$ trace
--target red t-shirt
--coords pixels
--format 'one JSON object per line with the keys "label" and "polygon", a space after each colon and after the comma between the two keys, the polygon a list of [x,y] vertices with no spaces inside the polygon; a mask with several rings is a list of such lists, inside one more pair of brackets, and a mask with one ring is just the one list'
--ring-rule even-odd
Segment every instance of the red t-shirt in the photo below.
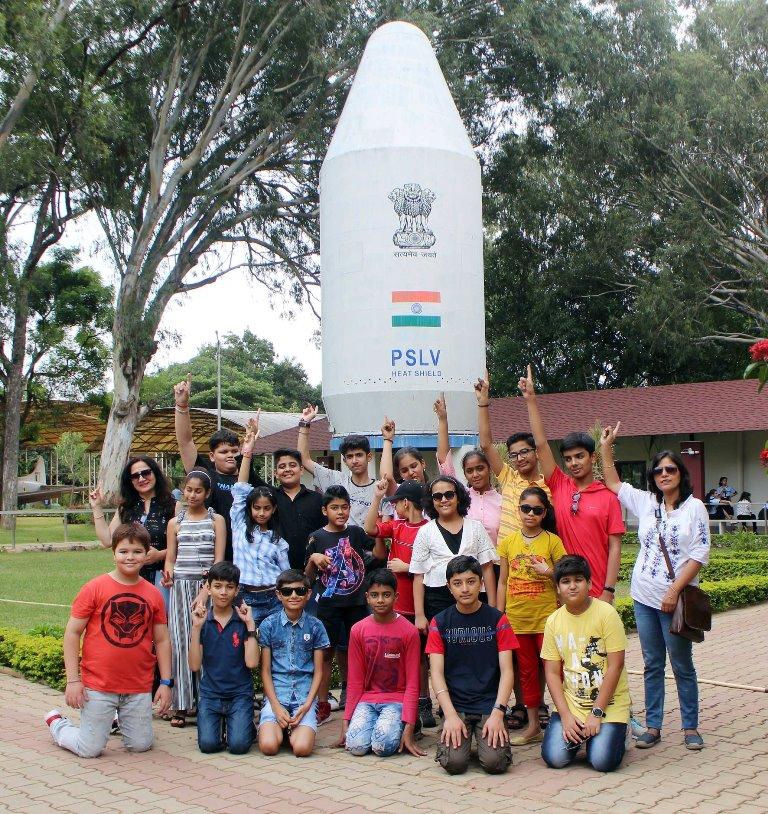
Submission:
{"label": "red t-shirt", "polygon": [[81,672],[83,683],[86,688],[108,693],[131,694],[151,692],[156,658],[153,652],[153,625],[168,623],[162,597],[158,589],[142,578],[135,584],[122,584],[106,573],[91,580],[83,586],[72,604],[72,616],[78,619],[88,619],[82,649]]}
{"label": "red t-shirt", "polygon": [[418,706],[421,650],[419,633],[413,624],[399,614],[392,623],[380,624],[372,615],[353,625],[351,631],[348,652],[347,700],[345,711],[345,720],[350,721],[358,702],[365,702],[373,704],[402,703],[402,722],[415,724]]}
{"label": "red t-shirt", "polygon": [[[394,518],[388,521],[378,521],[376,537],[391,538],[392,542],[388,557],[388,561],[392,559],[399,559],[406,563],[410,564],[413,551],[413,546],[418,530],[429,521],[424,520],[416,524],[412,524],[405,520]],[[415,610],[413,596],[413,575],[407,572],[395,574],[398,585],[398,596],[395,606],[397,612],[411,616],[415,616]]]}
{"label": "red t-shirt", "polygon": [[551,490],[558,532],[568,553],[582,555],[588,562],[592,572],[591,596],[599,597],[604,590],[607,568],[609,535],[624,534],[625,528],[618,498],[600,481],[594,481],[581,491],[577,511],[573,512],[573,497],[579,490],[576,482],[557,467],[546,482]]}

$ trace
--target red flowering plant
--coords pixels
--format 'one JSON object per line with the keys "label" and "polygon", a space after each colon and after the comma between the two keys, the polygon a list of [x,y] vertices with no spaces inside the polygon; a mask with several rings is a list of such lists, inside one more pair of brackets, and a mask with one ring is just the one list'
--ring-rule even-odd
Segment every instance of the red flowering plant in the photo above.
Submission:
{"label": "red flowering plant", "polygon": [[[752,361],[747,367],[744,372],[744,378],[755,378],[759,380],[758,391],[760,393],[768,380],[768,339],[762,339],[750,346],[749,350]],[[760,461],[765,470],[766,475],[768,475],[768,440],[760,454]]]}

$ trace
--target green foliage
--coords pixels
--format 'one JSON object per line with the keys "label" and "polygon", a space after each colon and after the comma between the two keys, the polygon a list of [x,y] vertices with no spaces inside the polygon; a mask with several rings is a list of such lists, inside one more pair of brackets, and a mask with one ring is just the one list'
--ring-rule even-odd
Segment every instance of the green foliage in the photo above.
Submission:
{"label": "green foliage", "polygon": [[2,627],[0,631],[0,664],[16,670],[30,680],[47,684],[56,689],[64,689],[65,679],[62,638],[49,635],[39,635],[25,634],[15,630]]}
{"label": "green foliage", "polygon": [[63,432],[55,446],[55,449],[59,464],[60,473],[63,477],[63,482],[72,485],[83,485],[87,478],[87,454],[88,444],[84,442],[82,434],[78,432]]}

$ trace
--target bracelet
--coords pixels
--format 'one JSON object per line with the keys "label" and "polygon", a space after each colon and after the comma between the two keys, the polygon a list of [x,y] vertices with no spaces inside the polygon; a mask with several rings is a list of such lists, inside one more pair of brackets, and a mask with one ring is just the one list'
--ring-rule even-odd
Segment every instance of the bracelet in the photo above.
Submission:
{"label": "bracelet", "polygon": [[606,591],[612,594],[615,594],[615,587],[605,586],[604,587],[604,591]]}
{"label": "bracelet", "polygon": [[94,520],[105,519],[105,514],[99,515],[98,516],[94,514],[93,517]]}
{"label": "bracelet", "polygon": [[69,680],[68,679],[66,683],[67,685],[77,683],[82,683],[82,679],[78,678],[77,679]]}
{"label": "bracelet", "polygon": [[189,412],[189,408],[180,408],[179,406],[175,406],[175,408],[176,412],[184,414]]}
{"label": "bracelet", "polygon": [[252,452],[248,453],[243,452],[242,454],[241,452],[241,457],[246,458],[252,458],[253,454]]}
{"label": "bracelet", "polygon": [[448,689],[447,688],[436,692],[435,696],[437,697],[438,696],[442,693],[447,693],[448,691]]}
{"label": "bracelet", "polygon": [[483,404],[479,404],[478,402],[478,407],[481,408],[487,408],[489,407],[489,403]]}

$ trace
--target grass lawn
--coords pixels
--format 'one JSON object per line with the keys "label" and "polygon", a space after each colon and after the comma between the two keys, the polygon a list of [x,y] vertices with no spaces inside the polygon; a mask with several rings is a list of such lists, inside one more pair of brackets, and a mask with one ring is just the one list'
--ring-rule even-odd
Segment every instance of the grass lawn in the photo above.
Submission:
{"label": "grass lawn", "polygon": [[[49,544],[64,542],[64,530],[62,517],[17,517],[16,528],[16,545]],[[81,524],[74,524],[69,521],[67,531],[67,540],[72,543],[79,542],[93,542],[97,540],[93,523]],[[10,530],[0,529],[0,546],[6,545],[10,546],[12,542]]]}
{"label": "grass lawn", "polygon": [[49,607],[42,605],[23,605],[0,601],[0,626],[6,626],[25,631],[41,625],[55,625],[64,626],[69,616],[69,606],[80,587],[91,578],[110,569],[112,558],[111,550],[98,549],[85,551],[35,552],[7,553],[0,555],[0,599],[11,599],[58,604],[65,607]]}

